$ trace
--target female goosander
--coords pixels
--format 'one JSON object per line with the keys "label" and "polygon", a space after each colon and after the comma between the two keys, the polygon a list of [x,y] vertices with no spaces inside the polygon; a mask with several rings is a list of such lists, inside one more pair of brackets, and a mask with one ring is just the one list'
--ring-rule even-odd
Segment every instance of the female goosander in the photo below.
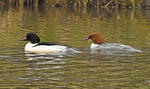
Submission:
{"label": "female goosander", "polygon": [[75,53],[80,52],[75,50],[76,49],[66,47],[66,46],[59,45],[55,43],[49,42],[40,42],[40,39],[37,34],[33,33],[34,32],[31,32],[27,33],[26,37],[20,41],[31,41],[25,45],[25,51],[28,52],[43,53],[50,53],[61,52],[65,53],[63,52],[68,52]]}
{"label": "female goosander", "polygon": [[95,32],[91,34],[88,36],[89,37],[84,40],[92,40],[92,43],[90,47],[91,50],[96,50],[109,51],[110,53],[110,51],[114,53],[129,52],[141,52],[141,50],[136,49],[128,45],[125,45],[117,43],[106,43],[104,39],[99,32]]}

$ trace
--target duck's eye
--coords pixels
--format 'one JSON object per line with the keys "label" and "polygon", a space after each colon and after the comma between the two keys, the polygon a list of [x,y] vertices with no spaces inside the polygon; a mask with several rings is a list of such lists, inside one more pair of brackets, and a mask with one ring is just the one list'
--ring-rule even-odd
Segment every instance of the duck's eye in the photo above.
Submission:
{"label": "duck's eye", "polygon": [[88,39],[91,39],[92,37],[93,36],[89,36]]}

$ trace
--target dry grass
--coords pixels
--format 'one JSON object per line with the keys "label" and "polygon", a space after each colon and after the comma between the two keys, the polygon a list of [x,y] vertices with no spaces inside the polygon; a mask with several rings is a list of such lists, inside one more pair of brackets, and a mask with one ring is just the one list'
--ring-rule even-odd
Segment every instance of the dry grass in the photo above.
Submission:
{"label": "dry grass", "polygon": [[0,0],[0,7],[8,6],[9,7],[11,6],[16,7],[20,7],[24,6],[28,7],[41,6],[45,6],[43,7],[48,6],[63,7],[74,7],[72,8],[76,7],[78,8],[83,7],[81,8],[88,7],[94,7],[109,8],[131,8],[140,7],[142,4],[144,0]]}

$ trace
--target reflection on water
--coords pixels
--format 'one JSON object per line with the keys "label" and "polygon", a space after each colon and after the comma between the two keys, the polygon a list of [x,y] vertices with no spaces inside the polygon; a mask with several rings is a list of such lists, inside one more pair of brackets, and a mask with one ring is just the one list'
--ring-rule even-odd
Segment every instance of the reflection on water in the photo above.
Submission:
{"label": "reflection on water", "polygon": [[[130,89],[148,89],[150,86],[150,68],[149,64],[150,58],[150,38],[149,33],[150,35],[149,27],[150,29],[149,14],[150,14],[148,10],[131,9],[113,10],[102,9],[102,10],[93,8],[89,9],[65,9],[47,8],[43,9],[31,8],[33,9],[25,8],[19,8],[17,9],[11,8],[0,9],[0,75],[0,88],[19,88],[17,89],[26,88],[50,88],[54,89],[58,88],[67,89],[83,89],[81,88],[90,89],[112,89],[117,88]],[[67,45],[68,47],[75,48],[79,49],[82,53],[69,54],[61,55],[29,53],[24,53],[24,48],[23,48],[26,43],[17,41],[21,38],[25,36],[27,32],[35,32],[41,37],[42,41],[49,41],[56,42],[63,45]],[[143,50],[143,53],[138,53],[115,55],[105,55],[101,53],[92,54],[89,48],[91,43],[83,40],[85,38],[92,32],[100,32],[104,36],[106,41],[109,42],[126,44],[130,45],[135,48]]]}
{"label": "reflection on water", "polygon": [[[43,58],[46,59],[44,58],[49,58],[50,55],[51,56],[55,56],[54,57],[58,56],[59,57],[72,56],[76,54],[82,53],[83,52],[76,50],[78,49],[68,48],[67,47],[66,51],[50,52],[49,53],[47,52],[42,52],[44,53],[40,52],[42,53],[38,52],[40,53],[36,52],[38,53],[34,52],[35,53],[29,52],[24,51],[26,52],[24,52],[25,54],[29,59],[27,60],[34,60]],[[50,56],[51,59],[53,59],[53,57],[51,58]]]}

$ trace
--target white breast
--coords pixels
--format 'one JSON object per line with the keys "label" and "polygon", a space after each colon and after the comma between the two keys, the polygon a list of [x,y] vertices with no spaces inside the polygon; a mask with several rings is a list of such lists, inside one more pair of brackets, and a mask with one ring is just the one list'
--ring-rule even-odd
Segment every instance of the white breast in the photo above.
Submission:
{"label": "white breast", "polygon": [[[61,45],[51,45],[49,46],[49,45],[39,45],[39,46],[35,46],[35,45],[37,45],[37,43],[36,44],[33,44],[29,42],[29,43],[26,44],[26,46],[25,46],[25,51],[28,51],[28,52],[65,52],[67,50],[67,47],[66,46],[61,46]],[[35,46],[35,47],[34,46]]]}

